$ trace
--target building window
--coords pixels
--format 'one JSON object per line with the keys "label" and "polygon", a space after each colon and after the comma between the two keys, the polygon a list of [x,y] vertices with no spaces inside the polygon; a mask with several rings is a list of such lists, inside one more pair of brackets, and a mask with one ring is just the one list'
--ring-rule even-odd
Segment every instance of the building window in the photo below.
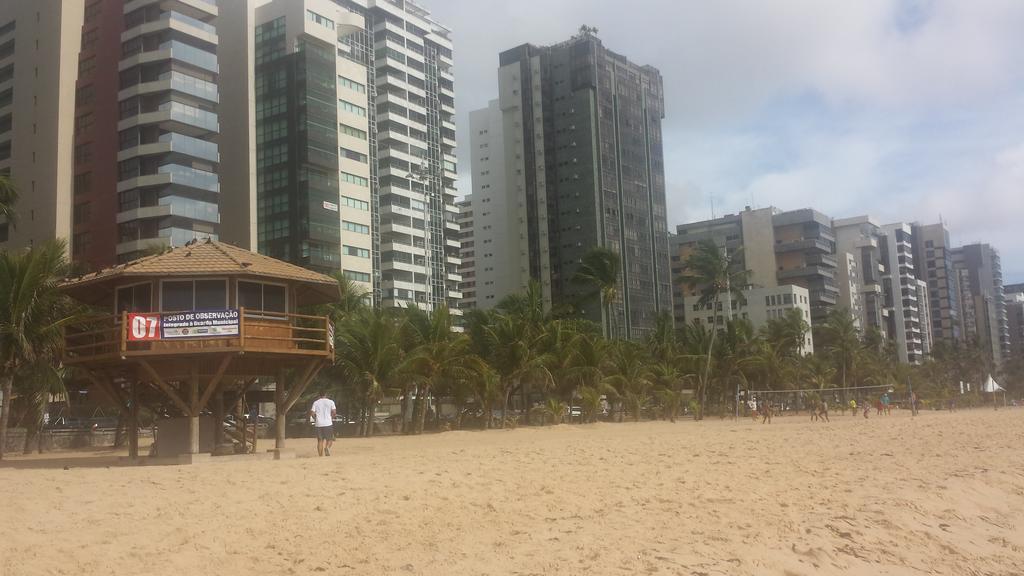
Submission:
{"label": "building window", "polygon": [[90,22],[101,12],[102,2],[97,1],[85,7],[84,16],[85,22]]}
{"label": "building window", "polygon": [[87,222],[91,219],[91,202],[84,202],[79,204],[75,204],[73,210],[73,221],[76,226]]}
{"label": "building window", "polygon": [[116,292],[115,311],[119,314],[124,311],[131,312],[152,312],[152,294],[151,283],[147,282],[118,288]]}
{"label": "building window", "polygon": [[93,126],[94,121],[94,117],[92,113],[85,113],[75,118],[75,131],[80,133],[89,129]]}
{"label": "building window", "polygon": [[369,180],[366,178],[345,172],[341,172],[342,181],[354,184],[365,187],[369,187]]}
{"label": "building window", "polygon": [[87,194],[91,192],[92,176],[91,172],[85,172],[87,173],[76,174],[74,178],[73,190],[75,195]]}
{"label": "building window", "polygon": [[212,280],[166,280],[161,282],[161,311],[172,312],[177,312],[199,310],[222,310],[227,308],[227,281],[222,279]]}
{"label": "building window", "polygon": [[344,245],[343,248],[343,254],[363,258],[370,258],[370,251],[367,249]]}
{"label": "building window", "polygon": [[369,211],[370,207],[369,203],[364,201],[345,196],[342,196],[342,205],[347,207],[354,208],[360,210]]}
{"label": "building window", "polygon": [[92,142],[88,142],[75,146],[74,152],[74,160],[76,164],[82,164],[91,162],[92,158]]}
{"label": "building window", "polygon": [[367,138],[367,132],[351,126],[344,124],[340,124],[340,127],[343,134],[364,140],[368,139]]}
{"label": "building window", "polygon": [[369,226],[361,224],[351,222],[347,221],[343,221],[342,226],[344,230],[362,234],[369,234],[370,230]]}
{"label": "building window", "polygon": [[307,10],[307,18],[311,21],[331,30],[335,30],[335,25],[334,21],[314,12],[310,10]]}
{"label": "building window", "polygon": [[372,280],[370,274],[362,272],[347,270],[343,270],[344,277],[349,280],[354,281],[368,283]]}
{"label": "building window", "polygon": [[366,117],[367,111],[365,107],[362,107],[352,103],[345,100],[339,100],[339,106],[342,111],[348,112],[359,116]]}
{"label": "building window", "polygon": [[248,310],[283,313],[287,313],[287,289],[284,285],[244,281],[238,281],[237,298],[238,306]]}
{"label": "building window", "polygon": [[345,148],[340,148],[339,150],[342,157],[348,159],[364,163],[368,162],[368,155],[352,150]]}
{"label": "building window", "polygon": [[366,86],[363,84],[350,79],[343,76],[339,76],[339,82],[341,86],[345,87],[360,93],[366,93]]}
{"label": "building window", "polygon": [[79,77],[84,77],[92,75],[95,68],[95,57],[90,56],[79,61],[78,66],[78,73]]}

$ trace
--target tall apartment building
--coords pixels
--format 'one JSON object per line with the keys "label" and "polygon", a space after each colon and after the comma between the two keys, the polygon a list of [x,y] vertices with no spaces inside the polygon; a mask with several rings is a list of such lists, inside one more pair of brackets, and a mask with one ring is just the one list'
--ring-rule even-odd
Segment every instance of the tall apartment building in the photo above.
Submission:
{"label": "tall apartment building", "polygon": [[351,36],[364,37],[355,41],[366,48],[363,17],[342,9],[329,0],[276,0],[256,8],[255,51],[256,161],[257,249],[261,253],[324,272],[340,272],[369,292],[372,288],[372,256],[370,171],[367,111],[369,107],[366,61],[348,50],[339,50]]}
{"label": "tall apartment building", "polygon": [[17,249],[57,237],[71,239],[75,162],[87,161],[91,147],[76,148],[74,139],[76,84],[80,66],[86,74],[95,61],[78,62],[84,16],[84,3],[57,0],[0,0],[0,171],[8,174],[20,191],[18,226],[0,221],[0,249]]}
{"label": "tall apartment building", "polygon": [[899,360],[904,363],[918,364],[922,361],[930,346],[921,325],[921,303],[919,299],[919,282],[915,274],[912,244],[912,227],[908,224],[896,223],[882,226],[880,241],[881,262],[888,272],[882,279],[883,290],[886,306],[890,311],[886,333],[895,343]]}
{"label": "tall apartment building", "polygon": [[[968,333],[976,334],[977,341],[991,356],[996,365],[1001,365],[1010,354],[1010,337],[1002,278],[1001,263],[998,251],[989,245],[978,243],[955,248],[952,255],[954,267],[963,271],[965,284],[969,284],[962,296],[965,308],[970,307],[973,312],[973,326],[967,329]],[[965,312],[965,319],[969,316]]]}
{"label": "tall apartment building", "polygon": [[529,278],[539,280],[547,305],[579,304],[591,290],[572,281],[584,254],[598,245],[618,252],[621,263],[620,298],[612,307],[613,318],[605,318],[605,309],[594,302],[581,305],[584,315],[625,337],[638,338],[652,328],[658,314],[671,310],[671,296],[661,124],[664,113],[662,79],[656,68],[638,65],[607,49],[587,28],[568,41],[550,46],[523,45],[501,53],[499,60],[499,96],[506,168],[505,194],[510,198],[508,211],[513,227],[508,237],[518,240],[519,256],[505,263],[519,276],[514,285],[523,286]]}
{"label": "tall apartment building", "polygon": [[464,310],[477,308],[477,295],[475,250],[473,198],[470,194],[456,204],[459,210],[460,242],[460,263],[458,267],[458,271],[461,278],[459,289],[462,294],[462,298],[460,302],[460,308]]}
{"label": "tall apartment building", "polygon": [[345,8],[364,15],[367,37],[372,43],[369,89],[374,98],[369,112],[371,137],[375,140],[378,193],[375,199],[380,235],[378,297],[383,306],[404,306],[411,302],[428,309],[444,304],[459,314],[459,226],[455,202],[456,160],[455,155],[454,84],[451,31],[431,17],[429,11],[409,0],[336,1]]}
{"label": "tall apartment building", "polygon": [[1010,357],[1017,358],[1024,358],[1024,284],[1004,285],[1007,313],[1010,348]]}
{"label": "tall apartment building", "polygon": [[[712,220],[679,225],[673,240],[672,263],[674,277],[684,272],[686,258],[700,241],[710,239],[732,252],[736,269],[750,270],[750,283],[755,287],[771,287],[787,285],[800,286],[808,291],[812,325],[821,322],[838,302],[836,242],[830,218],[812,209],[806,209],[784,212],[771,207],[753,210],[749,208],[738,214],[728,215]],[[687,322],[687,309],[676,307],[676,322]],[[676,300],[686,296],[689,288],[677,284]],[[848,259],[844,257],[844,265],[848,265]]]}
{"label": "tall apartment building", "polygon": [[217,110],[220,99],[218,89],[217,30],[213,23],[219,14],[216,4],[194,0],[145,1],[135,0],[124,4],[124,27],[120,60],[118,181],[116,187],[119,197],[117,258],[121,261],[133,259],[155,246],[179,246],[197,237],[218,237],[220,217],[220,181],[217,173],[220,160],[217,140],[220,129]]}
{"label": "tall apartment building", "polygon": [[120,75],[118,58],[109,56],[121,53],[121,34],[124,29],[123,0],[103,0],[87,4],[81,34],[80,62],[76,93],[74,146],[77,152],[74,173],[71,249],[73,260],[83,269],[99,269],[116,263],[116,248],[119,238],[115,218],[119,205],[116,189],[118,178],[118,138]]}
{"label": "tall apartment building", "polygon": [[[530,278],[526,258],[520,257],[527,252],[526,239],[518,236],[519,220],[516,198],[508,194],[508,162],[504,140],[503,115],[497,100],[490,102],[486,108],[471,111],[469,116],[471,173],[472,177],[472,216],[473,228],[470,251],[473,264],[472,268],[476,307],[487,309],[493,307],[507,295],[525,290]],[[467,239],[463,236],[464,260]]]}
{"label": "tall apartment building", "polygon": [[840,292],[840,301],[850,303],[848,307],[854,316],[857,327],[864,332],[876,330],[884,336],[886,332],[890,310],[886,305],[882,282],[888,271],[883,263],[880,245],[881,227],[868,216],[861,216],[834,220],[833,224],[838,254],[846,254],[853,259],[857,273],[856,278],[839,270],[842,281],[836,282]]}
{"label": "tall apartment building", "polygon": [[941,223],[928,225],[914,224],[912,228],[912,237],[916,276],[927,284],[927,300],[930,310],[930,317],[922,317],[922,322],[929,324],[931,331],[936,342],[941,341],[953,346],[963,341],[959,288],[959,283],[953,266],[952,247],[948,229]]}

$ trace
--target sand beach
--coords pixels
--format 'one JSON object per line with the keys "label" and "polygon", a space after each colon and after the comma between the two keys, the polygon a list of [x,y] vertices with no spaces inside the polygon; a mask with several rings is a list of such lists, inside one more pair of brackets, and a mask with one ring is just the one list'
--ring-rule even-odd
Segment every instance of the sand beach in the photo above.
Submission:
{"label": "sand beach", "polygon": [[339,440],[330,458],[316,458],[314,440],[290,440],[296,460],[231,459],[190,466],[108,467],[109,453],[15,457],[0,466],[0,575],[127,575],[248,574],[546,575],[585,574],[743,575],[882,574],[1016,575],[1024,571],[1024,409],[958,411],[864,418],[833,413],[831,424],[814,424],[804,417],[779,417],[771,424],[724,420],[577,425],[481,432],[452,432],[422,436]]}

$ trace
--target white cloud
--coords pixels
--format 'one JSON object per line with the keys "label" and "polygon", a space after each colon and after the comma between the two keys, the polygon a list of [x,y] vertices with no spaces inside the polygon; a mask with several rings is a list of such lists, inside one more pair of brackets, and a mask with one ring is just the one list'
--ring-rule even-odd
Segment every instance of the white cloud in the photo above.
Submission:
{"label": "white cloud", "polygon": [[1012,0],[635,0],[626,6],[619,0],[422,0],[455,33],[456,81],[461,163],[468,173],[468,110],[484,106],[495,95],[498,53],[523,43],[547,44],[564,40],[582,24],[597,26],[605,45],[637,62],[659,67],[665,80],[667,113],[664,130],[670,227],[686,219],[707,217],[712,195],[721,214],[752,203],[792,208],[809,205],[838,216],[869,212],[884,220],[935,220],[941,212],[961,240],[987,240],[1001,247],[1008,280],[1024,280],[1024,253],[1014,235],[1023,215],[1019,141],[1024,125],[1024,1]]}

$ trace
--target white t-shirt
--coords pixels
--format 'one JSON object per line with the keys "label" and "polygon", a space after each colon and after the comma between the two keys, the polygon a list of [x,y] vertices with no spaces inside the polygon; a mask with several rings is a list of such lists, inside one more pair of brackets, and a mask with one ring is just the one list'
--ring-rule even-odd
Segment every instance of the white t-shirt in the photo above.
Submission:
{"label": "white t-shirt", "polygon": [[324,427],[333,425],[332,413],[336,408],[335,402],[327,398],[320,398],[314,402],[311,409],[315,415],[315,423],[316,427]]}

